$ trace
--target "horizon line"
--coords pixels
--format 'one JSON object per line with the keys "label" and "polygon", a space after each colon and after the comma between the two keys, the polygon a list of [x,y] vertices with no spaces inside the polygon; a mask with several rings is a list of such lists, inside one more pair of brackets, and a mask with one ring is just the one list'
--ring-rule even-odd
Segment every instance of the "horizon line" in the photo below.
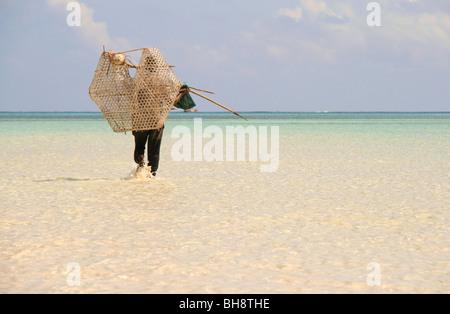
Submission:
{"label": "horizon line", "polygon": [[[333,113],[450,113],[450,111],[328,111],[323,111],[239,111],[242,113],[313,113],[317,114],[322,113],[322,114]],[[1,111],[0,109],[0,113],[75,113],[82,114],[80,113],[100,114],[104,114],[100,111]],[[170,113],[179,114],[200,114],[204,113],[209,114],[213,113],[214,114],[231,114],[227,112],[215,111],[205,111],[191,112],[175,111]]]}

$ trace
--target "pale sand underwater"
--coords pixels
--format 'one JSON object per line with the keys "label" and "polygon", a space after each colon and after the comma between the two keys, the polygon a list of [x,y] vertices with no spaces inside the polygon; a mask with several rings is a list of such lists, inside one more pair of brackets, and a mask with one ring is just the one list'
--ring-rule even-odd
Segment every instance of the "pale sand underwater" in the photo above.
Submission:
{"label": "pale sand underwater", "polygon": [[[0,293],[449,293],[450,269],[449,235],[450,173],[450,119],[448,114],[438,119],[407,119],[350,119],[328,118],[300,119],[275,115],[268,117],[250,116],[250,120],[203,118],[204,124],[225,127],[229,125],[280,126],[280,160],[277,172],[262,173],[259,168],[265,162],[174,162],[170,151],[178,139],[170,137],[173,128],[179,125],[193,126],[191,116],[169,120],[166,125],[158,179],[133,179],[133,136],[113,133],[105,121],[98,119],[3,119],[0,124]],[[69,286],[72,272],[66,267],[71,263],[79,264],[80,286]],[[380,268],[367,268],[372,263]]]}

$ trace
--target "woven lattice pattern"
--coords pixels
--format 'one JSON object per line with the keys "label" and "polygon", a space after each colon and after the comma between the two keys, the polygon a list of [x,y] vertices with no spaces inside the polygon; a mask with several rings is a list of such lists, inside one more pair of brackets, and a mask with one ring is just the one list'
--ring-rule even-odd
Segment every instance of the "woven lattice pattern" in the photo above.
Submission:
{"label": "woven lattice pattern", "polygon": [[89,89],[89,93],[112,128],[116,132],[141,131],[161,128],[164,124],[180,91],[181,83],[163,57],[157,48],[144,48],[134,78],[130,76],[129,69],[134,66],[122,60],[122,56],[111,51],[103,52],[98,63],[93,80]]}

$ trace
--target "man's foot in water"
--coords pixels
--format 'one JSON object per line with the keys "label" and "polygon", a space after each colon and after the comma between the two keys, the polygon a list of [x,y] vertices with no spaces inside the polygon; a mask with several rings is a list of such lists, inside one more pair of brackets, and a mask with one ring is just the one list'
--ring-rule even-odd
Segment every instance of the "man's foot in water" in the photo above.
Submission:
{"label": "man's foot in water", "polygon": [[137,167],[136,169],[136,173],[138,173],[144,170],[145,168],[145,163],[140,163]]}

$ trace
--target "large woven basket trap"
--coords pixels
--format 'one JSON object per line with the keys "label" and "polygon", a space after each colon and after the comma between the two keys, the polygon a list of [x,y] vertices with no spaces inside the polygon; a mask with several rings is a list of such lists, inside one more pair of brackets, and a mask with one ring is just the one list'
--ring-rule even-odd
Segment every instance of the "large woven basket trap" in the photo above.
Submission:
{"label": "large woven basket trap", "polygon": [[134,77],[131,76],[129,71],[133,66],[126,62],[122,55],[109,51],[103,52],[99,60],[95,74],[89,89],[90,96],[97,105],[113,130],[117,132],[140,131],[162,128],[180,91],[182,85],[157,48],[146,48],[142,50],[142,55]]}

